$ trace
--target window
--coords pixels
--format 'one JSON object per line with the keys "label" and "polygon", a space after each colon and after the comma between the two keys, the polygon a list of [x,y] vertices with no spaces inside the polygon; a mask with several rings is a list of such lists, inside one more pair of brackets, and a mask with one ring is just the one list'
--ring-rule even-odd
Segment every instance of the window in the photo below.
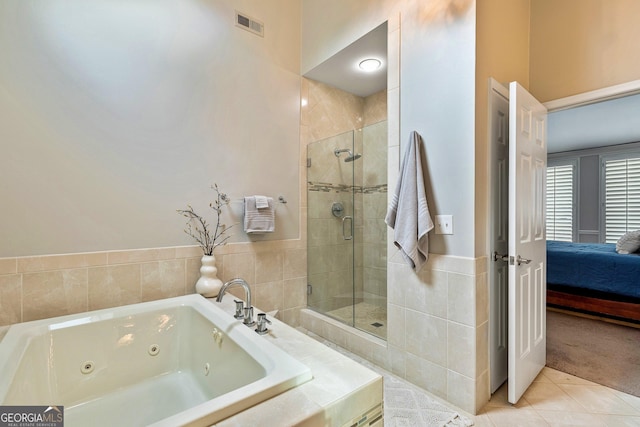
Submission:
{"label": "window", "polygon": [[551,165],[547,167],[546,213],[546,236],[547,240],[573,241],[574,234],[575,210],[575,177],[576,163],[573,162],[569,164],[555,165]]}
{"label": "window", "polygon": [[640,229],[640,155],[636,157],[604,157],[602,162],[604,181],[603,187],[604,213],[604,239],[606,243],[615,243],[622,235],[628,231]]}

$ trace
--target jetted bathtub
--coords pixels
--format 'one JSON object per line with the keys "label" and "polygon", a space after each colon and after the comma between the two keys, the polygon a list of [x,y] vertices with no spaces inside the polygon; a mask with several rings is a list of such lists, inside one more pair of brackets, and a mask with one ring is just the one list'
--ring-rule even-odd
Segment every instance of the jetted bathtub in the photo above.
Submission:
{"label": "jetted bathtub", "polygon": [[200,295],[189,295],[180,297],[12,325],[0,344],[0,405],[64,405],[65,426],[145,426],[210,425],[311,379],[311,373],[308,368]]}

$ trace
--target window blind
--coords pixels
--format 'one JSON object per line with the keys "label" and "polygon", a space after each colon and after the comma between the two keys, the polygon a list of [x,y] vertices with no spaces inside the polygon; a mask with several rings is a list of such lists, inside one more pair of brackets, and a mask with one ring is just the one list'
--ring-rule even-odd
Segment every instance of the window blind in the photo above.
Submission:
{"label": "window blind", "polygon": [[625,159],[604,160],[605,190],[605,243],[615,243],[622,235],[628,231],[640,229],[640,158],[629,158]]}
{"label": "window blind", "polygon": [[573,241],[574,227],[574,164],[551,166],[547,168],[547,185],[546,230],[547,240]]}

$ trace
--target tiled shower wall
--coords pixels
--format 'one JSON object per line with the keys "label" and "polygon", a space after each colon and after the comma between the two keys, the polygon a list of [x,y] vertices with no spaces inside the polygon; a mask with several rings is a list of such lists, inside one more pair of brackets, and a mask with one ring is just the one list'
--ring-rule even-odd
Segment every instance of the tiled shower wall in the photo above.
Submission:
{"label": "tiled shower wall", "polygon": [[[311,168],[302,167],[304,187],[309,190],[307,197],[308,261],[308,280],[312,287],[312,292],[308,300],[310,306],[322,311],[328,311],[351,303],[352,296],[351,275],[351,267],[353,260],[349,242],[342,239],[330,210],[332,202],[341,202],[347,209],[351,204],[351,183],[342,182],[343,172],[350,171],[352,165],[357,168],[359,165],[340,163],[333,156],[333,149],[339,146],[350,147],[353,142],[353,130],[361,128],[363,123],[364,98],[360,97],[311,79],[302,78],[301,91],[302,104],[301,113],[301,151],[313,158]],[[311,146],[309,144],[329,138],[333,141]],[[356,279],[356,287],[362,282],[361,277]],[[358,203],[357,197],[354,201],[354,210]],[[316,154],[312,153],[313,149],[321,150]],[[345,215],[354,215],[354,212],[345,212]],[[329,184],[328,188],[319,188],[325,184]],[[316,178],[314,171],[320,172]]]}
{"label": "tiled shower wall", "polygon": [[[386,283],[386,228],[373,225],[376,220],[381,221],[380,212],[386,211],[386,170],[387,138],[386,117],[387,111],[386,90],[363,98],[310,79],[303,79],[302,96],[307,102],[303,103],[301,140],[303,146],[320,140],[324,142],[309,146],[309,154],[313,159],[306,178],[309,190],[308,211],[309,231],[314,234],[309,236],[309,281],[313,287],[313,293],[309,301],[310,306],[323,311],[329,311],[352,303],[351,267],[351,243],[330,231],[339,228],[330,212],[331,202],[342,201],[344,206],[351,206],[351,201],[342,198],[351,199],[350,169],[353,165],[356,188],[364,191],[357,191],[353,197],[354,212],[344,213],[364,220],[355,223],[354,231],[356,243],[353,258],[356,267],[354,280],[357,301],[362,301],[364,295],[370,295],[372,300],[378,302],[386,296],[386,286],[380,286],[381,282]],[[353,137],[355,153],[364,153],[363,159],[352,164],[336,162],[332,150],[338,146],[350,147]],[[342,182],[346,175],[350,182]]]}
{"label": "tiled shower wall", "polygon": [[363,299],[369,304],[386,307],[387,287],[387,226],[384,221],[387,208],[387,177],[388,149],[387,142],[388,132],[386,120],[365,127],[362,132],[366,146],[362,151],[366,158],[362,165],[362,213],[357,217],[362,219],[362,234],[359,240],[362,251]]}
{"label": "tiled shower wall", "polygon": [[[201,251],[199,247],[190,246],[58,255],[10,258],[0,258],[0,326],[21,322],[189,294],[195,293],[195,283],[199,275]],[[255,305],[266,311],[279,310],[279,319],[297,324],[299,309],[306,306],[306,249],[302,240],[231,244],[216,249],[217,276],[223,280],[242,276],[251,284]]]}

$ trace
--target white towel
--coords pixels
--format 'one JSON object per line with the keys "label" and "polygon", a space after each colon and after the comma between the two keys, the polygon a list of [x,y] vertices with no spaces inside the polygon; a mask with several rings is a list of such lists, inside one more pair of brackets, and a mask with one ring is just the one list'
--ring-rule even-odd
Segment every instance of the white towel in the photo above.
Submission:
{"label": "white towel", "polygon": [[258,209],[257,206],[257,196],[248,196],[244,198],[244,231],[249,234],[268,233],[274,232],[275,228],[275,212],[273,199],[271,197],[267,197],[267,207]]}
{"label": "white towel", "polygon": [[428,233],[434,226],[428,208],[421,160],[422,142],[419,134],[413,130],[410,136],[409,143],[405,151],[398,181],[390,203],[385,221],[387,225],[394,229],[394,243],[400,250],[406,261],[415,271],[419,271],[428,258]]}
{"label": "white towel", "polygon": [[255,195],[256,204],[256,208],[259,209],[268,208],[269,206],[268,197],[259,195]]}

